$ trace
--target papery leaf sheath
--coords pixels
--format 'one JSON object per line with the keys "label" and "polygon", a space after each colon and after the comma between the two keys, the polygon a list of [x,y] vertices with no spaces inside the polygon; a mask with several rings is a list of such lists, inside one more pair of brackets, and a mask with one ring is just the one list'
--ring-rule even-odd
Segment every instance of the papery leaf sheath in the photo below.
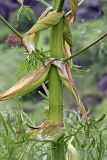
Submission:
{"label": "papery leaf sheath", "polygon": [[34,34],[23,37],[22,41],[25,48],[27,52],[27,53],[31,53],[31,52],[36,50],[37,44],[39,40],[39,33],[35,34]]}
{"label": "papery leaf sheath", "polygon": [[53,9],[49,8],[47,10],[43,12],[43,13],[39,18],[36,24],[27,32],[25,34],[22,39],[22,42],[27,52],[30,53],[31,51],[36,49],[38,41],[39,41],[39,35],[40,31],[44,30],[53,26],[54,25],[56,25],[60,20],[63,15],[63,12],[59,13],[60,12],[54,12],[56,11],[49,12]]}
{"label": "papery leaf sheath", "polygon": [[49,28],[57,24],[58,22],[59,24],[60,19],[63,17],[64,13],[63,12],[59,12],[53,11],[51,12],[45,17],[37,21],[37,22],[25,35],[25,36],[28,35],[33,34],[38,32]]}
{"label": "papery leaf sheath", "polygon": [[[40,33],[39,32],[29,35],[23,36],[22,41],[23,44],[27,52],[27,53],[31,53],[32,51],[36,50],[37,45],[39,41],[39,37]],[[37,22],[38,24],[38,21],[42,20],[46,15],[47,17],[47,15],[51,10],[51,8],[47,8],[42,14],[39,18]]]}
{"label": "papery leaf sheath", "polygon": [[45,80],[47,75],[49,71],[51,66],[51,62],[48,63],[48,64],[41,68],[37,71],[35,71],[32,73],[28,75],[23,78],[12,87],[4,93],[0,95],[0,101],[6,100],[17,96],[21,96],[26,94],[40,86],[44,81]]}
{"label": "papery leaf sheath", "polygon": [[51,121],[45,121],[42,125],[36,128],[29,126],[30,130],[29,129],[26,133],[29,137],[31,139],[39,141],[51,141],[56,143],[59,139],[60,138],[61,138],[64,133],[63,123],[59,122],[60,123],[49,122]]}
{"label": "papery leaf sheath", "polygon": [[72,12],[72,13],[69,18],[70,22],[70,23],[74,22],[75,18],[76,18],[76,14],[78,7],[78,0],[69,0],[70,5]]}
{"label": "papery leaf sheath", "polygon": [[64,20],[64,34],[63,32],[64,40],[70,45],[68,46],[72,47],[72,35],[69,23],[67,19],[65,17]]}
{"label": "papery leaf sheath", "polygon": [[53,63],[56,67],[57,65],[58,72],[61,79],[63,83],[72,93],[75,98],[77,105],[83,116],[86,122],[87,120],[87,114],[84,106],[81,100],[77,91],[72,77],[69,66],[68,64],[60,61],[54,61]]}
{"label": "papery leaf sheath", "polygon": [[[65,57],[67,57],[71,56],[72,50],[72,35],[69,22],[67,18],[65,18],[64,21],[64,34],[63,32],[64,38],[64,53]],[[72,60],[70,60],[68,61],[69,67],[72,63]]]}
{"label": "papery leaf sheath", "polygon": [[70,2],[70,6],[72,11],[72,15],[75,16],[76,16],[76,14],[78,7],[78,0],[69,0]]}
{"label": "papery leaf sheath", "polygon": [[[68,20],[65,18],[64,21],[64,34],[63,32],[64,40],[64,53],[65,57],[67,57],[71,56],[72,48],[72,35]],[[72,62],[72,61],[73,60],[69,60],[68,62],[70,66]]]}

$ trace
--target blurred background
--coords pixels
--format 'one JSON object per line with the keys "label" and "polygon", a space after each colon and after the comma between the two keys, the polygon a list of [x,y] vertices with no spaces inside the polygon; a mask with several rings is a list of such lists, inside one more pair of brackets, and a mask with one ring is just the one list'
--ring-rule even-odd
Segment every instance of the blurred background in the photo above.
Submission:
{"label": "blurred background", "polygon": [[[107,54],[107,38],[103,40],[83,54],[74,59],[74,64],[81,66],[85,72],[73,72],[73,74],[76,84],[78,90],[80,94],[81,98],[87,109],[91,114],[98,115],[102,115],[103,113],[107,113],[107,58],[106,60]],[[76,23],[71,26],[72,33],[73,37],[73,52],[77,51],[95,40],[99,37],[104,33],[107,32],[107,0],[86,0],[84,4],[78,8],[77,19]],[[0,94],[11,86],[25,74],[25,73],[18,74],[18,72],[25,59],[24,51],[19,40],[15,38],[11,31],[7,28],[1,20],[0,23]],[[24,33],[35,23],[37,19],[45,8],[41,4],[35,0],[25,0],[25,5],[29,5],[33,9],[34,13],[32,15],[30,20],[22,14],[17,22],[17,14],[19,7],[20,9],[20,4],[15,0],[0,0],[0,14],[16,28],[19,32]],[[39,91],[43,91],[42,86],[38,89],[20,99],[20,104],[23,108],[25,112],[31,114],[33,113],[37,116],[33,116],[38,120],[41,120],[41,116],[44,111],[44,107],[48,106],[47,100],[43,100],[45,99],[37,92]],[[16,99],[11,100],[4,102],[0,102],[0,111],[4,110],[19,107],[19,101]],[[71,109],[76,107],[76,105],[72,98],[70,93],[64,89],[64,102],[66,110]],[[46,49],[49,47],[49,35],[48,31],[44,31],[41,37],[41,42],[40,46]],[[69,6],[67,2],[65,4],[65,12],[69,11]],[[47,0],[45,0],[50,3],[52,1]],[[8,41],[10,37],[11,41]]]}

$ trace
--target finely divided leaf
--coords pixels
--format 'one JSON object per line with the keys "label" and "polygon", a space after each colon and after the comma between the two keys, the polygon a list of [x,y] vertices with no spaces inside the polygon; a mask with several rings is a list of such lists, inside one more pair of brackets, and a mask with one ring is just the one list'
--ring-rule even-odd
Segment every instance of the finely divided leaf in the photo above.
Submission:
{"label": "finely divided leaf", "polygon": [[33,15],[33,10],[28,6],[26,6],[22,4],[20,8],[17,13],[17,21],[18,21],[21,14],[22,14],[30,20],[32,15]]}

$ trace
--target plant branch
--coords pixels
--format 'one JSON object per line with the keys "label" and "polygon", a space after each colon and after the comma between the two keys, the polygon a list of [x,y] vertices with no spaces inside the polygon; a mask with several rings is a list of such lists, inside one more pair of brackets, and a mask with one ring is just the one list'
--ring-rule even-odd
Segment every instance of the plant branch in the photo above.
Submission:
{"label": "plant branch", "polygon": [[[85,0],[81,0],[78,4],[78,8],[79,7],[83,4]],[[67,17],[72,13],[72,10],[71,10],[64,15]]]}
{"label": "plant branch", "polygon": [[57,12],[61,12],[64,4],[65,0],[61,0],[59,6],[57,10]]}
{"label": "plant branch", "polygon": [[68,57],[63,59],[64,63],[65,62],[79,55],[87,50],[96,44],[100,41],[107,36],[107,33],[105,34],[99,38],[95,41],[90,44],[86,47],[80,50]]}
{"label": "plant branch", "polygon": [[18,37],[22,39],[22,35],[12,26],[9,22],[4,19],[2,15],[0,15],[0,19],[5,23],[7,27],[11,29]]}
{"label": "plant branch", "polygon": [[52,6],[50,5],[46,2],[43,0],[36,0],[45,6],[47,8]]}

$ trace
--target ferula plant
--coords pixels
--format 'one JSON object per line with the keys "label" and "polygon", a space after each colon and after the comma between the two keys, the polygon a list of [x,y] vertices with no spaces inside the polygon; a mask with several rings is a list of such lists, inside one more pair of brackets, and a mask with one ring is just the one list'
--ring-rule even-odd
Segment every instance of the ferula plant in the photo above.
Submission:
{"label": "ferula plant", "polygon": [[[28,65],[32,66],[34,67],[34,71],[23,78],[12,87],[4,93],[0,95],[0,101],[7,100],[17,96],[22,96],[30,92],[38,87],[42,84],[45,86],[45,82],[48,78],[49,84],[49,105],[48,116],[47,120],[38,127],[27,124],[28,128],[26,131],[27,136],[38,141],[46,141],[51,143],[50,147],[51,155],[51,160],[79,160],[79,155],[75,148],[71,145],[72,139],[67,142],[67,147],[65,147],[64,142],[65,131],[63,113],[63,86],[67,87],[71,92],[74,97],[77,104],[78,108],[82,115],[84,121],[86,125],[90,122],[87,117],[87,113],[77,91],[71,72],[73,67],[78,67],[73,64],[72,59],[85,51],[97,43],[102,39],[107,36],[107,33],[95,41],[79,51],[72,53],[72,35],[70,26],[75,22],[76,18],[76,13],[78,8],[85,0],[77,1],[79,0],[68,0],[71,10],[67,13],[65,13],[64,8],[64,0],[53,0],[51,5],[47,3],[43,0],[37,0],[47,8],[41,15],[36,22],[29,31],[22,35],[14,28],[0,15],[0,18],[20,39],[24,48],[26,52],[25,56],[27,57]],[[40,32],[47,29],[50,29],[50,44],[49,51],[42,50],[38,48],[40,34],[43,34]],[[18,0],[21,6],[17,17],[18,19],[22,11],[29,18],[28,12],[32,13],[31,12],[31,8],[24,6],[24,0]]]}

